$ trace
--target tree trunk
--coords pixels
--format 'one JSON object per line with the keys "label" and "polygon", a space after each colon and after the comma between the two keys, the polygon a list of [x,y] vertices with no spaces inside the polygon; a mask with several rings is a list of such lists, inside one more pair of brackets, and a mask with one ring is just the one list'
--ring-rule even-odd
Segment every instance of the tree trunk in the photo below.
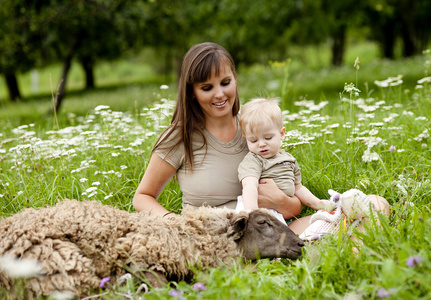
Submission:
{"label": "tree trunk", "polygon": [[417,47],[415,30],[412,25],[411,27],[410,21],[407,21],[410,23],[406,23],[404,27],[403,25],[401,31],[402,29],[403,50],[403,56],[405,57],[409,57],[418,54],[418,47]]}
{"label": "tree trunk", "polygon": [[335,66],[339,66],[342,64],[343,60],[345,46],[346,30],[346,26],[344,25],[340,25],[336,30],[333,35],[332,60],[332,65]]}
{"label": "tree trunk", "polygon": [[384,58],[393,59],[394,59],[394,55],[395,37],[395,27],[394,29],[395,21],[393,20],[389,20],[383,24],[381,32],[381,36],[382,38],[380,42],[381,42],[383,55]]}
{"label": "tree trunk", "polygon": [[21,96],[19,90],[17,79],[15,74],[13,73],[5,73],[4,75],[6,83],[8,89],[9,95],[10,100],[14,102],[21,98]]}
{"label": "tree trunk", "polygon": [[61,106],[62,101],[65,95],[65,88],[67,81],[68,73],[70,69],[73,56],[73,54],[69,53],[64,60],[63,68],[62,73],[60,80],[60,81],[56,95],[55,102],[55,111],[58,112]]}
{"label": "tree trunk", "polygon": [[85,73],[86,77],[86,89],[91,89],[95,88],[94,71],[94,63],[91,57],[85,57],[81,59],[81,63]]}

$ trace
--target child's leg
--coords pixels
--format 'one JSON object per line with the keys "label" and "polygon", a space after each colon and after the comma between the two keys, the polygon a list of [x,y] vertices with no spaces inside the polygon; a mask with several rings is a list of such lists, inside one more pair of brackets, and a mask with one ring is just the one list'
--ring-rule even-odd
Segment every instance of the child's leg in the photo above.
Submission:
{"label": "child's leg", "polygon": [[[376,195],[368,195],[368,197],[371,201],[373,205],[374,213],[377,225],[380,225],[377,213],[378,211],[380,214],[384,214],[388,216],[390,215],[390,206],[387,200],[384,198],[380,196]],[[364,218],[359,226],[359,230],[363,232],[364,228],[362,223],[368,221],[368,218]]]}
{"label": "child's leg", "polygon": [[311,215],[303,217],[302,217],[291,222],[288,226],[294,233],[299,235],[304,232],[304,231],[310,224]]}
{"label": "child's leg", "polygon": [[380,196],[376,195],[368,195],[372,202],[375,210],[380,212],[382,214],[386,214],[388,217],[390,214],[390,206],[387,200],[384,198]]}

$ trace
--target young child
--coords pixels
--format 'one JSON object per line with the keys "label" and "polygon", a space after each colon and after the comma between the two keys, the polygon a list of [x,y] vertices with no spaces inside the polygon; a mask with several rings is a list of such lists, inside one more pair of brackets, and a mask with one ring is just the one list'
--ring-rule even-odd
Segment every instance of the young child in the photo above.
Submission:
{"label": "young child", "polygon": [[[295,195],[302,203],[316,210],[323,209],[331,210],[333,205],[327,200],[320,200],[301,184],[301,173],[296,159],[290,154],[280,149],[286,130],[283,126],[282,112],[275,100],[258,98],[251,100],[242,107],[240,115],[240,126],[243,134],[246,139],[249,151],[239,166],[238,173],[243,188],[242,195],[238,197],[237,211],[244,209],[253,209],[258,207],[258,183],[261,178],[273,179],[279,188],[289,196]],[[280,213],[274,211],[277,218],[284,223],[286,222]]]}

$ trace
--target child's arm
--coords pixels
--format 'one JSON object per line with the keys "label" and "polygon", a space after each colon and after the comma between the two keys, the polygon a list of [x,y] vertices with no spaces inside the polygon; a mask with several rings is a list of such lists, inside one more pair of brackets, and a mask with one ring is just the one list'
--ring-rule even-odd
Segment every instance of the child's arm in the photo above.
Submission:
{"label": "child's arm", "polygon": [[333,205],[330,201],[326,200],[321,200],[315,196],[305,187],[300,183],[299,184],[295,184],[295,194],[303,204],[317,210],[323,209],[331,211],[334,209]]}
{"label": "child's arm", "polygon": [[242,192],[242,196],[245,210],[246,209],[253,209],[258,208],[258,185],[259,183],[257,178],[250,176],[242,179],[242,185],[243,189]]}

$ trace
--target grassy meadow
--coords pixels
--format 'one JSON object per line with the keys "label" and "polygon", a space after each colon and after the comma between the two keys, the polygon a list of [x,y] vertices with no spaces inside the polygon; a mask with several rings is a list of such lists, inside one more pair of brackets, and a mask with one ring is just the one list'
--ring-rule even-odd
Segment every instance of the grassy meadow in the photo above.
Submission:
{"label": "grassy meadow", "polygon": [[[193,283],[178,282],[161,289],[152,289],[146,294],[138,292],[139,283],[130,282],[122,286],[112,283],[114,289],[99,297],[109,299],[281,299],[431,299],[431,285],[429,279],[431,268],[430,244],[431,240],[431,149],[430,132],[431,100],[430,53],[415,58],[391,62],[378,59],[375,46],[367,44],[351,47],[346,57],[346,65],[338,69],[328,68],[328,49],[298,49],[289,60],[248,67],[238,66],[239,93],[242,103],[256,96],[278,96],[284,112],[287,133],[283,147],[298,159],[304,183],[319,198],[328,199],[328,188],[341,192],[354,188],[385,197],[391,205],[391,216],[371,220],[364,233],[356,232],[359,242],[355,242],[344,235],[332,236],[306,248],[303,257],[295,261],[285,260],[278,261],[260,260],[252,268],[240,262],[228,268],[212,269],[198,269]],[[175,101],[175,83],[155,73],[141,57],[133,61],[120,61],[113,64],[101,64],[96,72],[96,83],[100,88],[90,91],[81,91],[83,85],[82,72],[75,65],[68,86],[70,92],[57,116],[45,114],[52,105],[51,91],[55,89],[50,82],[59,71],[59,65],[40,71],[39,92],[31,91],[31,73],[21,74],[19,78],[25,99],[16,104],[7,102],[4,84],[0,86],[0,216],[7,217],[25,208],[52,205],[64,198],[95,200],[133,212],[132,197],[146,168],[152,146],[159,134],[169,123]],[[181,193],[176,182],[169,182],[159,199],[168,209],[179,213],[181,208]],[[1,298],[9,299],[8,292],[0,289]],[[312,214],[312,209],[304,208],[301,215]],[[353,65],[359,56],[359,69]],[[373,226],[379,220],[381,227]]]}

